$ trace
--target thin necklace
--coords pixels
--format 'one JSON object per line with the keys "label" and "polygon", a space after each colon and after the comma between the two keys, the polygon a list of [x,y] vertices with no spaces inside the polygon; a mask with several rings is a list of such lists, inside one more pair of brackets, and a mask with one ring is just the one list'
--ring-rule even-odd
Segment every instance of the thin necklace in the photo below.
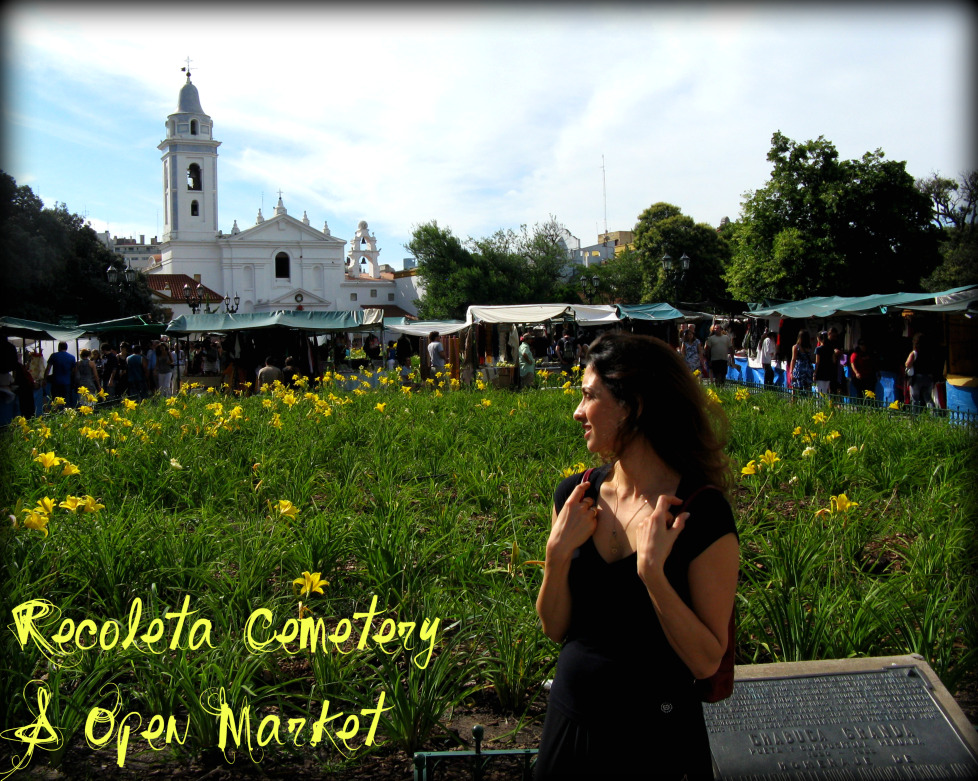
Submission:
{"label": "thin necklace", "polygon": [[[613,557],[618,558],[622,548],[622,544],[619,540],[616,527],[613,523],[611,530],[612,534],[611,552]],[[642,501],[638,507],[626,523],[622,525],[622,531],[625,535],[628,527],[637,515],[644,507],[648,505],[648,500],[640,493]],[[619,502],[618,485],[618,473],[616,464],[614,479],[615,501],[615,508],[613,514],[616,521],[618,518],[618,506]],[[627,541],[627,534],[625,538]]]}

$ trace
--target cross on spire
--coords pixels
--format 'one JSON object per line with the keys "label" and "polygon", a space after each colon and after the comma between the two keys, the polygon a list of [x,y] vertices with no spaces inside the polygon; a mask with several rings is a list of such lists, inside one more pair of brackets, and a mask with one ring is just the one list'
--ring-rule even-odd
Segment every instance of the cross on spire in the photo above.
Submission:
{"label": "cross on spire", "polygon": [[186,72],[187,76],[187,80],[189,83],[191,76],[191,59],[188,54],[186,61],[186,66],[181,68],[181,72]]}
{"label": "cross on spire", "polygon": [[281,200],[283,192],[280,188],[278,191],[279,199],[280,200]]}

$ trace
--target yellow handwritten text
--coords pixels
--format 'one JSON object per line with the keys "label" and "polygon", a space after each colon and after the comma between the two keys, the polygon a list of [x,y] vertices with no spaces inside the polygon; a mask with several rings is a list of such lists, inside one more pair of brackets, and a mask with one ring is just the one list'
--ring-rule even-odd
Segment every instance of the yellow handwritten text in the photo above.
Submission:
{"label": "yellow handwritten text", "polygon": [[[98,649],[108,651],[118,648],[124,650],[134,645],[138,650],[158,654],[184,647],[181,642],[186,639],[186,647],[195,651],[203,645],[213,648],[211,641],[212,622],[205,618],[197,618],[184,638],[185,622],[198,611],[190,611],[190,596],[186,595],[181,610],[166,612],[162,618],[152,618],[145,632],[138,636],[142,614],[142,602],[139,597],[132,602],[124,636],[119,622],[112,618],[99,624],[89,618],[76,622],[68,617],[61,622],[56,633],[47,638],[41,628],[48,622],[42,620],[53,613],[60,615],[60,611],[47,600],[32,600],[20,604],[12,610],[17,638],[23,649],[30,640],[49,660],[56,652],[51,643],[55,643],[63,654],[66,645],[78,650]],[[173,631],[169,643],[164,640],[167,626],[164,620],[169,623]],[[145,649],[138,644],[137,640],[145,645]]]}
{"label": "yellow handwritten text", "polygon": [[[261,761],[264,753],[260,750],[273,741],[278,745],[284,745],[281,717],[274,712],[263,717],[258,725],[257,731],[253,731],[251,707],[246,699],[237,714],[227,701],[224,688],[208,690],[201,699],[204,709],[219,719],[219,735],[218,746],[229,760],[227,754],[229,739],[235,749],[247,748],[249,758],[256,763]],[[330,701],[325,699],[322,703],[319,719],[311,725],[311,736],[308,745],[315,747],[322,741],[324,734],[340,752],[344,753],[335,738],[339,739],[349,752],[355,751],[357,747],[349,743],[360,733],[360,717],[355,714],[336,713],[330,714]],[[375,707],[360,709],[360,716],[372,717],[363,745],[369,746],[374,745],[380,714],[393,708],[384,706],[385,692],[381,690]],[[296,746],[305,745],[299,740],[306,729],[306,718],[287,718],[286,736]],[[342,719],[342,727],[331,734],[327,729],[330,723]]]}
{"label": "yellow handwritten text", "polygon": [[[349,618],[341,618],[331,633],[324,620],[310,617],[287,619],[279,631],[269,635],[261,630],[268,630],[273,624],[273,612],[266,608],[258,608],[251,613],[244,626],[244,642],[251,653],[269,653],[279,649],[293,655],[307,649],[313,653],[331,643],[339,653],[350,653],[341,647],[353,636],[353,624]],[[369,611],[353,614],[353,619],[364,619],[356,647],[362,651],[371,641],[387,654],[394,654],[397,650],[387,651],[384,645],[393,642],[407,650],[413,650],[412,637],[417,624],[413,621],[396,621],[392,618],[383,618],[376,632],[371,635],[374,619],[378,616],[377,596],[373,595]],[[418,639],[426,646],[413,656],[413,661],[419,669],[426,669],[433,652],[440,619],[425,618],[418,633]]]}

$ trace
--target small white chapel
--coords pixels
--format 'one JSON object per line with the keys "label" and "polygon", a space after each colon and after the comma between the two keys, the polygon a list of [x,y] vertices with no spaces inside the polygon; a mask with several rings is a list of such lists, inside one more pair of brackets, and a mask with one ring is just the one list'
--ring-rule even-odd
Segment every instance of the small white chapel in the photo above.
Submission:
{"label": "small white chapel", "polygon": [[184,301],[184,285],[200,284],[206,302],[216,302],[224,312],[223,300],[238,296],[240,313],[295,309],[317,311],[357,310],[363,308],[383,308],[387,317],[416,314],[417,278],[413,272],[397,272],[378,263],[379,249],[366,221],[360,221],[347,250],[347,241],[332,235],[327,223],[320,230],[311,226],[305,211],[301,220],[289,215],[280,193],[274,212],[266,217],[259,208],[254,224],[241,230],[236,219],[228,233],[219,228],[218,201],[218,147],[212,119],[203,109],[189,70],[179,94],[177,110],[166,118],[166,137],[158,146],[162,153],[163,175],[164,224],[159,253],[147,270],[150,287],[174,315],[190,312]]}

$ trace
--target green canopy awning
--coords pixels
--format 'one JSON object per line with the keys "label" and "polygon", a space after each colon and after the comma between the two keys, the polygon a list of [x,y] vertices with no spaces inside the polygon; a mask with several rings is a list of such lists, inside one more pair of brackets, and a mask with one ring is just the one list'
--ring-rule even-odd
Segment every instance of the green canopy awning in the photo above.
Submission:
{"label": "green canopy awning", "polygon": [[289,310],[265,313],[229,314],[224,313],[185,315],[175,318],[166,328],[167,334],[210,333],[223,333],[235,331],[276,328],[287,328],[321,333],[333,331],[342,332],[380,328],[383,321],[382,309],[367,309],[348,311],[305,311]]}
{"label": "green canopy awning", "polygon": [[79,329],[83,330],[85,334],[99,334],[125,332],[129,333],[162,334],[166,330],[167,324],[155,323],[150,320],[148,315],[136,315],[117,319],[79,325]]}
{"label": "green canopy awning", "polygon": [[777,316],[796,319],[823,318],[838,314],[862,315],[884,313],[891,307],[909,308],[911,304],[924,305],[933,305],[937,299],[965,291],[975,286],[965,286],[937,293],[900,293],[878,294],[856,297],[830,296],[810,298],[778,305],[764,309],[755,309],[744,314],[756,317],[768,317]]}
{"label": "green canopy awning", "polygon": [[10,317],[0,317],[0,331],[10,336],[46,341],[70,341],[81,337],[85,332],[82,327],[69,329],[53,324]]}
{"label": "green canopy awning", "polygon": [[628,305],[618,304],[617,308],[619,317],[624,320],[666,321],[684,319],[684,314],[667,303],[658,303],[654,304]]}

